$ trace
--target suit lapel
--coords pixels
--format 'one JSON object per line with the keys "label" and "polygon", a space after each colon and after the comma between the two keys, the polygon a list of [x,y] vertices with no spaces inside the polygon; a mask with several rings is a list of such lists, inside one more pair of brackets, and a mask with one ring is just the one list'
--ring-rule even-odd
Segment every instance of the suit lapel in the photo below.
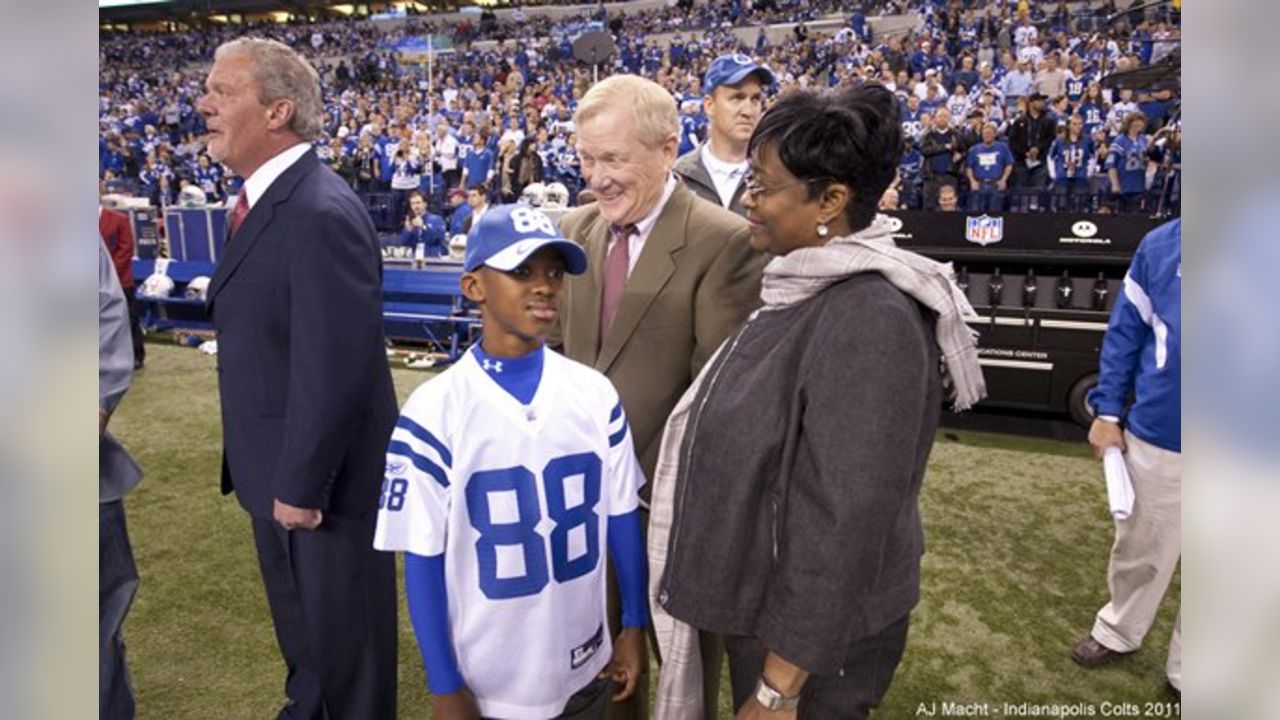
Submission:
{"label": "suit lapel", "polygon": [[[672,256],[685,244],[686,221],[692,191],[677,183],[676,188],[657,220],[646,241],[633,271],[627,282],[612,326],[601,341],[601,349],[595,367],[601,372],[607,372],[623,348],[635,332],[653,301],[675,272],[676,266]],[[596,318],[600,314],[597,301]]]}
{"label": "suit lapel", "polygon": [[602,286],[602,274],[609,236],[608,223],[598,214],[585,235],[587,239],[586,250],[588,255],[590,271],[581,276],[581,281],[575,284],[576,291],[573,300],[576,306],[573,316],[582,319],[576,326],[583,338],[583,346],[587,348],[592,358],[598,358],[601,340],[599,332]]}
{"label": "suit lapel", "polygon": [[275,214],[275,206],[287,200],[300,180],[316,167],[317,161],[314,151],[310,149],[278,177],[245,217],[234,238],[228,239],[223,256],[218,262],[207,293],[207,304],[211,307],[216,296],[269,226]]}

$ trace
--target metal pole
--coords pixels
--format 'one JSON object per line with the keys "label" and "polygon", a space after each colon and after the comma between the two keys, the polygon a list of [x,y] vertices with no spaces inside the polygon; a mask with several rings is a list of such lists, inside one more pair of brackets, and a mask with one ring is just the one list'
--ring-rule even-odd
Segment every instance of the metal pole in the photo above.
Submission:
{"label": "metal pole", "polygon": [[[432,150],[427,170],[429,175],[429,190],[433,201],[435,197],[434,168],[437,163],[437,156],[438,150],[432,129],[428,126],[428,133],[430,137]],[[433,70],[433,33],[428,33],[428,90],[427,105],[429,110],[430,104],[434,97]]]}

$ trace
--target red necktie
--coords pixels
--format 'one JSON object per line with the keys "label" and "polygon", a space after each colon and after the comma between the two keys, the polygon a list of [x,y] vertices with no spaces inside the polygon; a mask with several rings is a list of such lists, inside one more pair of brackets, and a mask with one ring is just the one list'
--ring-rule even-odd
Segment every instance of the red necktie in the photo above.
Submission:
{"label": "red necktie", "polygon": [[229,240],[234,235],[243,222],[250,209],[245,189],[242,187],[237,196],[237,201],[230,215],[228,238]]}
{"label": "red necktie", "polygon": [[600,325],[600,338],[603,339],[612,324],[622,297],[629,270],[629,238],[637,232],[634,224],[621,227],[614,226],[610,229],[612,240],[603,268]]}

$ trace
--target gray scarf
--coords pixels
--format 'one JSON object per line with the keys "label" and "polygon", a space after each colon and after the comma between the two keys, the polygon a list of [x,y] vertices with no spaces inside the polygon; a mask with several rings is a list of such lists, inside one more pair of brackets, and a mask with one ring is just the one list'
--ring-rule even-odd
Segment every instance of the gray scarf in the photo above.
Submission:
{"label": "gray scarf", "polygon": [[977,333],[964,322],[977,316],[962,290],[956,284],[951,263],[941,263],[897,247],[892,240],[894,220],[878,213],[868,228],[851,235],[832,239],[822,246],[803,248],[773,259],[765,268],[761,296],[767,310],[793,305],[814,296],[830,285],[862,272],[878,272],[895,287],[937,313],[936,336],[945,365],[944,379],[950,388],[956,412],[966,410],[987,395],[975,343]]}

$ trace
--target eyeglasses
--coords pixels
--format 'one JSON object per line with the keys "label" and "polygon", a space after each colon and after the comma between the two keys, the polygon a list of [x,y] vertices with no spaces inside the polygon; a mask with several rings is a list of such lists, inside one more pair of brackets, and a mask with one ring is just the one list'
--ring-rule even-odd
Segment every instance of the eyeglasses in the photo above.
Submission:
{"label": "eyeglasses", "polygon": [[789,187],[800,185],[808,185],[817,182],[835,182],[830,178],[825,177],[817,178],[803,179],[792,182],[768,186],[760,184],[749,169],[744,176],[744,193],[749,194],[754,197],[764,197],[778,192]]}

